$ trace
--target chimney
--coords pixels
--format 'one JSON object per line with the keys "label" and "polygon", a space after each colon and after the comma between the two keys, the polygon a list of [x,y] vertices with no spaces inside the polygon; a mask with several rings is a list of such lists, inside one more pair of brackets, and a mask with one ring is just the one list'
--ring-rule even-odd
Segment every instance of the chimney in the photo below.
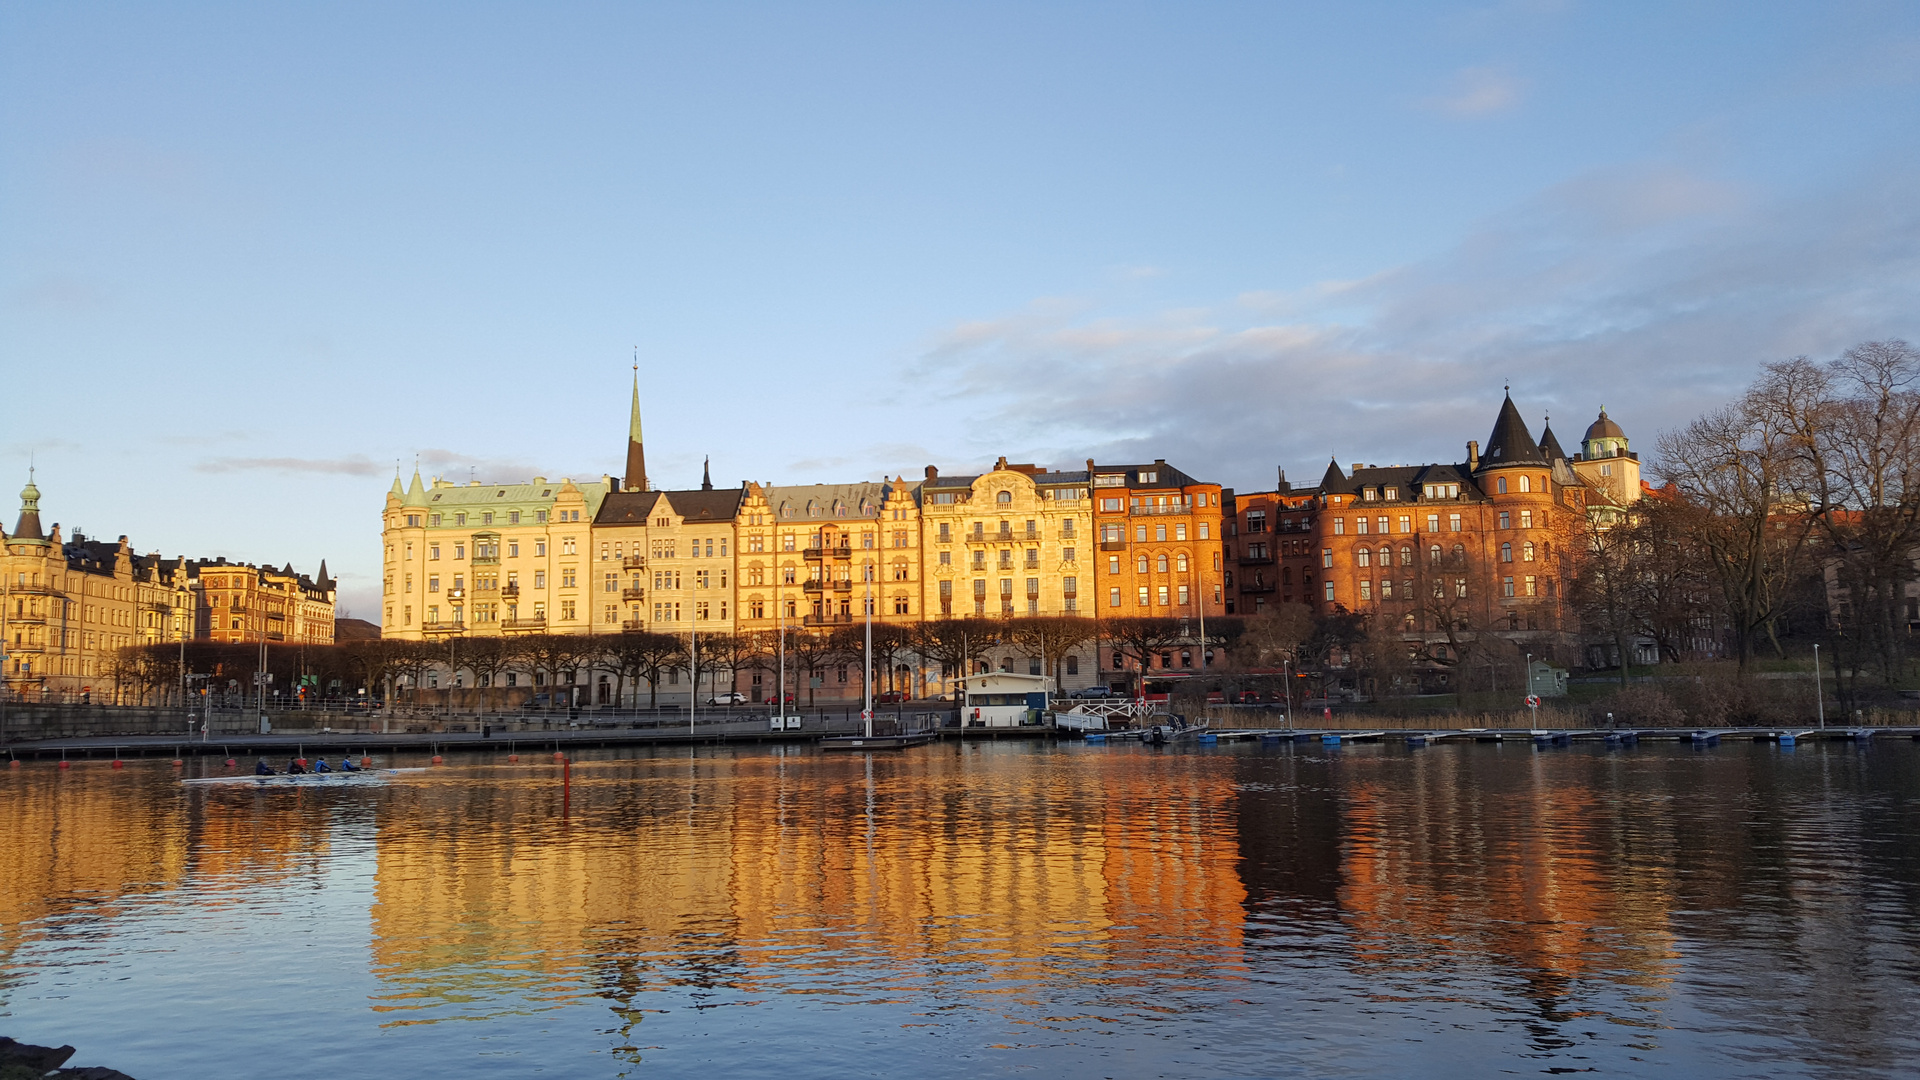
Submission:
{"label": "chimney", "polygon": [[1354,474],[1366,467],[1361,462],[1353,462],[1349,471],[1350,475]]}
{"label": "chimney", "polygon": [[1007,460],[1004,455],[997,457],[995,468],[996,471],[1001,471],[1007,469]]}
{"label": "chimney", "polygon": [[1088,458],[1090,459],[1086,459],[1086,470],[1090,473],[1094,470],[1095,466],[1094,459]]}
{"label": "chimney", "polygon": [[933,465],[928,465],[925,469],[925,480],[930,481],[936,479],[938,475],[937,467]]}
{"label": "chimney", "polygon": [[1479,464],[1479,445],[1477,440],[1471,440],[1467,443],[1468,463],[1469,471],[1477,471]]}
{"label": "chimney", "polygon": [[1290,492],[1291,488],[1286,478],[1284,467],[1278,467],[1277,492]]}

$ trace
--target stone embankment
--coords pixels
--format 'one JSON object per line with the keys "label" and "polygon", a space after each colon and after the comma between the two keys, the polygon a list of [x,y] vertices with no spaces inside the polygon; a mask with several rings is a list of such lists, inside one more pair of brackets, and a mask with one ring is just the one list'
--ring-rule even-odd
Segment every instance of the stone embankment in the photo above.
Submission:
{"label": "stone embankment", "polygon": [[52,1048],[22,1043],[10,1038],[0,1037],[0,1080],[39,1080],[46,1077],[55,1080],[134,1080],[126,1074],[106,1067],[68,1068],[60,1067],[77,1052],[71,1045]]}

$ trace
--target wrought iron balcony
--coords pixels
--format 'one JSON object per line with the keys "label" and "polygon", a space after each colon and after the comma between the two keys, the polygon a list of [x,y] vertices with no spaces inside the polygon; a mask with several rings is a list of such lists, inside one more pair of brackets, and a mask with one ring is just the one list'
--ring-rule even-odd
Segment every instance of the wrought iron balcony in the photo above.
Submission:
{"label": "wrought iron balcony", "polygon": [[645,557],[637,555],[629,555],[622,558],[622,565],[623,569],[636,570],[645,568],[646,562]]}
{"label": "wrought iron balcony", "polygon": [[627,619],[622,621],[621,626],[622,631],[630,633],[635,632],[641,632],[647,630],[647,622],[643,619]]}
{"label": "wrought iron balcony", "polygon": [[804,616],[803,624],[811,627],[851,625],[855,618],[850,614],[821,614]]}
{"label": "wrought iron balcony", "polygon": [[1156,505],[1145,504],[1129,507],[1129,516],[1164,516],[1188,514],[1192,512],[1193,508],[1191,504],[1183,503],[1178,504]]}
{"label": "wrought iron balcony", "polygon": [[621,589],[621,596],[623,601],[636,601],[644,599],[646,590],[641,587],[629,587]]}
{"label": "wrought iron balcony", "polygon": [[431,621],[423,623],[422,630],[426,633],[463,633],[467,627],[463,621]]}
{"label": "wrought iron balcony", "polygon": [[520,589],[517,583],[511,582],[502,587],[501,592],[504,597],[514,597],[519,595]]}
{"label": "wrought iron balcony", "polygon": [[499,623],[503,630],[527,630],[532,631],[545,629],[547,620],[543,616],[534,618],[509,619]]}
{"label": "wrought iron balcony", "polygon": [[840,546],[810,546],[803,550],[803,557],[809,561],[818,561],[831,558],[845,559],[850,558],[853,549],[849,544]]}

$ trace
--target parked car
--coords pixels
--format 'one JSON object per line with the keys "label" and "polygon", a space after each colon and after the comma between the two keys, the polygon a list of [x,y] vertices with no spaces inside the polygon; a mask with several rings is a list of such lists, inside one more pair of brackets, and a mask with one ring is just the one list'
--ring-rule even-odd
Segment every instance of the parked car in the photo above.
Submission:
{"label": "parked car", "polygon": [[745,694],[735,691],[717,693],[707,701],[707,705],[740,705],[746,702]]}
{"label": "parked car", "polygon": [[1097,685],[1071,691],[1067,696],[1070,698],[1085,699],[1104,698],[1116,696],[1108,686]]}
{"label": "parked car", "polygon": [[909,695],[901,691],[886,691],[875,695],[874,704],[885,704],[902,703],[909,700]]}

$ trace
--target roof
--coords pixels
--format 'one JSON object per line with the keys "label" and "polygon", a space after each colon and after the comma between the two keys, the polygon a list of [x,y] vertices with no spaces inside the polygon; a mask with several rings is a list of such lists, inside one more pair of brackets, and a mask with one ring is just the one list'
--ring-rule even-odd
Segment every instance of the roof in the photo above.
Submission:
{"label": "roof", "polygon": [[846,484],[829,484],[768,487],[767,492],[768,503],[777,518],[826,520],[845,519],[877,519],[891,485],[878,482],[857,482]]}
{"label": "roof", "polygon": [[[1206,484],[1207,482],[1198,480],[1160,459],[1148,464],[1128,464],[1098,465],[1089,460],[1089,473],[1093,476],[1105,476],[1124,473],[1125,483],[1119,486],[1135,489],[1150,489],[1181,488]],[[1143,471],[1154,475],[1154,480],[1147,482],[1140,481],[1140,475]]]}
{"label": "roof", "polygon": [[1596,420],[1590,425],[1583,438],[1587,441],[1606,438],[1626,439],[1626,435],[1619,425],[1609,418],[1603,406]]}
{"label": "roof", "polygon": [[1564,460],[1569,457],[1558,442],[1551,429],[1550,423],[1544,428],[1539,444],[1543,454],[1549,461],[1558,460]]}
{"label": "roof", "polygon": [[1534,441],[1509,394],[1503,402],[1479,464],[1480,469],[1522,464],[1543,465],[1550,464],[1539,445]]}
{"label": "roof", "polygon": [[[1460,484],[1467,493],[1479,490],[1464,465],[1437,463],[1430,464],[1387,466],[1363,466],[1355,469],[1350,477],[1340,472],[1337,465],[1330,465],[1327,479],[1323,480],[1321,491],[1327,494],[1359,495],[1363,489],[1373,487],[1395,487],[1400,489],[1400,499],[1406,501],[1417,500],[1426,484]],[[1332,480],[1338,474],[1339,481]]]}

